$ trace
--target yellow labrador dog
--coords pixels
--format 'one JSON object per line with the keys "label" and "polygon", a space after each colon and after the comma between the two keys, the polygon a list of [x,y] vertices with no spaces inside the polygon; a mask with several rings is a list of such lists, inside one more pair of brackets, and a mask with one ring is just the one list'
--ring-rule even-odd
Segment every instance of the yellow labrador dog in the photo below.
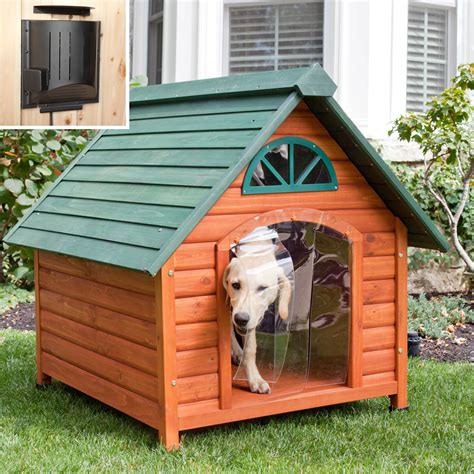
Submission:
{"label": "yellow labrador dog", "polygon": [[[233,359],[241,363],[246,374],[250,390],[255,393],[270,393],[270,386],[261,376],[256,364],[257,343],[256,338],[256,329],[270,305],[278,299],[278,312],[281,319],[286,320],[288,316],[291,296],[291,285],[281,265],[278,264],[275,253],[276,248],[271,239],[253,240],[241,241],[234,250],[236,257],[231,260],[224,273],[223,283],[232,307],[232,320],[234,328],[244,339],[244,349],[243,351],[232,329],[231,335],[232,339],[232,353]],[[263,228],[271,234],[270,228]]]}

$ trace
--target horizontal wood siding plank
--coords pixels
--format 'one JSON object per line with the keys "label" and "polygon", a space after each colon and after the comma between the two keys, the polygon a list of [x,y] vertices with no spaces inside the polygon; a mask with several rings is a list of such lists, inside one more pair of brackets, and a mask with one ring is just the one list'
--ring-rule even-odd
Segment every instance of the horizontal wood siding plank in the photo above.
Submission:
{"label": "horizontal wood siding plank", "polygon": [[178,377],[180,378],[215,373],[218,371],[218,354],[216,346],[202,349],[177,352],[176,356],[177,358]]}
{"label": "horizontal wood siding plank", "polygon": [[180,168],[196,167],[203,168],[227,168],[232,165],[238,160],[242,153],[241,149],[190,149],[185,151],[178,149],[148,150],[145,152],[142,150],[117,150],[112,154],[94,149],[87,152],[76,166],[142,166],[159,167],[168,166],[172,163],[173,167]]}
{"label": "horizontal wood siding plank", "polygon": [[133,106],[130,111],[130,120],[144,119],[162,117],[173,117],[191,115],[203,115],[249,111],[276,110],[289,95],[272,94],[267,95],[231,98],[214,98],[207,100],[185,100],[178,102],[153,104],[149,105]]}
{"label": "horizontal wood siding plank", "polygon": [[159,427],[158,420],[158,404],[148,399],[116,385],[75,366],[43,352],[42,359],[42,366],[45,373],[82,392],[156,429]]}
{"label": "horizontal wood siding plank", "polygon": [[171,166],[167,167],[161,167],[121,166],[86,166],[82,166],[74,167],[64,178],[65,181],[81,181],[90,182],[113,183],[150,184],[159,185],[157,184],[183,186],[210,187],[221,181],[225,174],[225,169],[219,168],[215,169],[194,167],[196,168],[181,168],[177,169]]}
{"label": "horizontal wood siding plank", "polygon": [[67,296],[89,303],[95,304],[106,308],[142,319],[150,321],[154,314],[154,299],[146,295],[121,289],[100,283],[94,282],[44,268],[39,271],[40,283],[40,287]]}
{"label": "horizontal wood siding plank", "polygon": [[41,341],[42,350],[58,358],[126,389],[139,394],[153,401],[157,402],[157,397],[158,381],[156,377],[117,361],[79,346],[46,331],[43,331]]}
{"label": "horizontal wood siding plank", "polygon": [[77,236],[86,237],[154,249],[160,249],[173,235],[174,231],[171,229],[137,224],[80,217],[45,213],[43,212],[33,212],[26,220],[22,226],[32,229],[43,230]]}
{"label": "horizontal wood siding plank", "polygon": [[183,378],[178,378],[178,403],[181,404],[205,400],[216,399],[218,396],[218,373],[214,374],[210,374]]}
{"label": "horizontal wood siding plank", "polygon": [[363,352],[376,351],[386,349],[390,349],[395,347],[395,326],[383,326],[385,327],[368,328],[363,330]]}
{"label": "horizontal wood siding plank", "polygon": [[384,350],[365,352],[364,351],[362,359],[363,363],[363,375],[378,374],[388,372],[393,372],[395,369],[395,349],[386,349]]}
{"label": "horizontal wood siding plank", "polygon": [[176,326],[176,343],[177,351],[187,351],[212,347],[216,347],[218,343],[217,324],[214,320],[209,322],[206,322],[180,325]]}
{"label": "horizontal wood siding plank", "polygon": [[242,196],[240,188],[231,188],[226,191],[209,212],[208,215],[231,214],[244,214],[253,213],[258,214],[281,208],[281,209],[296,207],[310,208],[322,210],[347,209],[364,209],[385,208],[384,204],[369,186],[361,185],[356,186],[348,185],[343,185],[336,191],[325,191],[315,192],[248,195]]}
{"label": "horizontal wood siding plank", "polygon": [[206,269],[214,267],[215,263],[215,250],[216,242],[204,242],[206,243],[188,244],[184,244],[180,245],[175,253],[175,269],[179,271],[183,270]]}
{"label": "horizontal wood siding plank", "polygon": [[[253,214],[217,215],[209,215],[203,218],[200,222],[186,239],[184,243],[194,243],[201,242],[218,241],[226,236],[234,229],[256,215],[254,212]],[[394,216],[388,211],[383,209],[373,210],[334,210],[328,211],[352,225],[361,232],[388,232],[393,230],[394,226]],[[289,201],[292,205],[286,207],[298,207],[298,200],[294,197],[295,201]],[[292,194],[287,196],[289,200],[293,198]],[[298,197],[301,195],[293,195]],[[318,209],[315,205],[314,209]]]}
{"label": "horizontal wood siding plank", "polygon": [[388,303],[365,305],[363,307],[363,328],[369,328],[385,326],[390,326],[395,324],[395,304],[392,302]]}
{"label": "horizontal wood siding plank", "polygon": [[363,281],[363,301],[364,305],[368,305],[380,303],[386,303],[395,301],[395,280],[391,279],[392,280]]}
{"label": "horizontal wood siding plank", "polygon": [[180,271],[175,271],[175,290],[176,298],[181,298],[195,296],[201,296],[215,294],[216,290],[216,280],[215,269],[211,268],[211,269],[192,270]]}
{"label": "horizontal wood siding plank", "polygon": [[61,197],[56,197],[50,196],[38,206],[37,210],[43,212],[88,217],[133,223],[143,224],[176,228],[187,218],[192,211],[192,208],[184,208],[168,206],[152,205],[147,205],[132,203],[127,203],[89,199]]}
{"label": "horizontal wood siding plank", "polygon": [[197,116],[190,114],[189,116],[158,118],[137,121],[132,119],[129,129],[119,129],[107,131],[108,136],[154,133],[187,132],[193,131],[226,130],[261,129],[271,118],[275,112],[270,111],[235,112],[230,114],[215,114],[205,115],[201,114]]}
{"label": "horizontal wood siding plank", "polygon": [[275,131],[275,135],[287,135],[291,136],[298,135],[321,135],[328,136],[328,132],[317,118],[312,114],[303,114],[299,113],[299,115],[293,114],[279,126],[279,128]]}
{"label": "horizontal wood siding plank", "polygon": [[383,383],[391,382],[395,381],[395,372],[391,371],[393,372],[388,372],[377,374],[367,375],[363,376],[362,381],[363,386],[372,385],[385,384]]}
{"label": "horizontal wood siding plank", "polygon": [[377,233],[368,233],[364,234],[363,239],[363,244],[364,256],[374,256],[395,255],[395,236],[394,232],[379,232]]}
{"label": "horizontal wood siding plank", "polygon": [[258,130],[239,130],[237,131],[219,131],[197,132],[184,132],[157,134],[149,134],[130,136],[103,136],[93,147],[97,150],[151,149],[170,148],[179,148],[184,150],[188,148],[246,148],[257,134]]}
{"label": "horizontal wood siding plank", "polygon": [[378,257],[363,257],[363,266],[362,270],[363,280],[376,280],[391,279],[395,278],[395,256],[382,256]]}
{"label": "horizontal wood siding plank", "polygon": [[60,233],[24,228],[19,228],[14,235],[16,244],[36,249],[60,253],[83,258],[85,254],[89,260],[106,263],[110,262],[116,266],[122,267],[133,268],[137,270],[143,270],[148,268],[150,262],[156,258],[156,250],[142,247],[134,247],[129,245]]}
{"label": "horizontal wood siding plank", "polygon": [[41,313],[41,329],[80,346],[104,356],[130,366],[154,376],[156,375],[157,366],[155,350],[142,346],[107,333],[75,322],[45,310]]}
{"label": "horizontal wood siding plank", "polygon": [[39,261],[40,267],[49,269],[90,280],[149,295],[154,295],[154,279],[142,273],[132,271],[72,257],[65,256],[47,252],[39,252]]}
{"label": "horizontal wood siding plank", "polygon": [[205,188],[192,188],[184,186],[161,186],[140,184],[96,183],[89,183],[66,181],[62,181],[51,191],[51,195],[56,196],[95,199],[100,200],[125,202],[167,206],[186,207],[194,207],[198,202],[209,194],[209,189]]}
{"label": "horizontal wood siding plank", "polygon": [[176,298],[175,303],[176,323],[177,325],[195,323],[209,321],[215,321],[217,318],[217,303],[215,295],[206,295],[208,296],[203,296],[184,298]]}
{"label": "horizontal wood siding plank", "polygon": [[129,341],[154,349],[156,346],[156,338],[155,323],[146,321],[133,317],[92,304],[84,302],[46,290],[40,289],[40,301],[41,309],[57,314],[63,317],[85,325],[114,335]]}

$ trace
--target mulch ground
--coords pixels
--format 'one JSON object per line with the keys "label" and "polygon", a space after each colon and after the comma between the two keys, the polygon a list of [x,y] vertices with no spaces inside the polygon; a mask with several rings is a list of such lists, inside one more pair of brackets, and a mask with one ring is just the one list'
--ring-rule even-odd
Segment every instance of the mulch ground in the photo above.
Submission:
{"label": "mulch ground", "polygon": [[[458,327],[455,332],[450,338],[435,340],[423,339],[421,343],[421,358],[448,362],[463,361],[474,363],[474,324],[467,324],[463,327]],[[10,328],[22,331],[30,331],[35,330],[35,307],[34,303],[20,303],[14,308],[0,315],[0,329],[5,329]]]}

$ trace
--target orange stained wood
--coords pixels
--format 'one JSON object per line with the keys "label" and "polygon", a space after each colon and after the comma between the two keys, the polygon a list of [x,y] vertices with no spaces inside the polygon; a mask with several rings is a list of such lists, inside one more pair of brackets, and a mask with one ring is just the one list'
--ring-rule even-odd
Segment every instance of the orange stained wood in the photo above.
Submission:
{"label": "orange stained wood", "polygon": [[44,268],[40,268],[39,275],[42,288],[89,303],[97,304],[112,310],[133,316],[141,319],[150,320],[150,316],[154,313],[154,302],[153,297],[115,287],[48,269]]}
{"label": "orange stained wood", "polygon": [[362,333],[363,345],[363,351],[366,352],[385,349],[390,349],[395,347],[395,328],[392,324],[392,326],[387,326],[371,328],[364,329]]}
{"label": "orange stained wood", "polygon": [[43,351],[58,358],[110,382],[136,393],[156,402],[158,393],[157,381],[157,377],[136,369],[128,365],[87,349],[56,336],[49,332],[43,330],[42,339],[42,347]]}
{"label": "orange stained wood", "polygon": [[176,312],[176,322],[178,325],[183,324],[211,321],[216,321],[217,305],[216,296],[212,294],[213,295],[197,296],[182,298],[178,298],[175,300]]}
{"label": "orange stained wood", "polygon": [[176,355],[176,344],[175,299],[174,255],[161,268],[156,279],[156,321],[157,343],[157,358],[158,398],[160,407],[159,418],[159,434],[160,440],[168,450],[177,449],[179,445],[178,417],[177,412],[179,395],[177,385],[178,375]]}
{"label": "orange stained wood", "polygon": [[397,218],[395,227],[396,233],[396,369],[396,379],[398,383],[398,390],[396,395],[391,397],[391,406],[397,409],[406,408],[408,405],[408,368],[407,339],[408,323],[407,319],[408,291],[407,287],[408,281],[407,256],[407,230],[404,224]]}
{"label": "orange stained wood", "polygon": [[36,381],[38,385],[49,384],[51,381],[51,377],[43,372],[41,354],[41,339],[42,335],[41,330],[41,318],[40,291],[39,260],[39,252],[35,249],[34,256],[35,289],[35,317],[36,339],[36,352],[37,370]]}
{"label": "orange stained wood", "polygon": [[42,310],[41,325],[41,329],[62,338],[88,349],[148,373],[152,375],[156,375],[156,350],[128,341],[116,336],[67,319],[45,310]]}
{"label": "orange stained wood", "polygon": [[390,303],[386,303],[366,305],[363,306],[363,328],[369,328],[385,326],[393,326],[395,323],[395,303],[391,302]]}
{"label": "orange stained wood", "polygon": [[200,349],[210,347],[216,347],[218,339],[217,324],[215,321],[180,325],[176,326],[176,349],[179,351],[184,351],[196,349]]}
{"label": "orange stained wood", "polygon": [[212,400],[204,402],[179,406],[179,429],[184,430],[255,418],[336,404],[376,397],[390,395],[396,392],[396,381],[387,381],[356,388],[352,388],[341,386],[327,388],[312,392],[303,392],[270,399],[264,395],[254,395],[250,398],[247,391],[233,388],[232,398],[233,402],[232,409],[228,410],[219,410],[217,401]]}
{"label": "orange stained wood", "polygon": [[[241,214],[206,215],[185,240],[186,243],[207,242],[212,241],[216,242],[220,240],[239,225],[259,214],[256,213]],[[336,209],[327,211],[327,212],[340,218],[356,228],[359,232],[366,233],[393,232],[394,228],[394,218],[390,211],[383,209],[367,209],[345,210]],[[288,194],[288,199],[285,207],[301,207],[297,197],[300,194]],[[313,209],[318,210],[316,204]],[[274,209],[279,209],[276,205]]]}
{"label": "orange stained wood", "polygon": [[175,266],[176,270],[189,270],[211,268],[215,267],[214,254],[214,244],[211,242],[203,242],[205,243],[189,244],[184,244],[179,247],[175,254]]}
{"label": "orange stained wood", "polygon": [[42,309],[77,322],[106,332],[120,337],[126,340],[140,344],[150,348],[156,348],[155,322],[146,321],[104,308],[98,305],[83,302],[79,300],[58,294],[48,290],[40,290],[41,307]]}
{"label": "orange stained wood", "polygon": [[[230,339],[231,329],[230,311],[227,302],[226,293],[223,284],[219,284],[217,288],[218,333],[219,369],[219,409],[229,409],[232,405],[232,373],[230,361],[231,359],[231,343]],[[226,244],[220,247],[216,245],[216,261],[217,265],[216,270],[218,282],[223,282],[224,271],[229,262],[229,250]]]}
{"label": "orange stained wood", "polygon": [[363,373],[364,375],[377,374],[387,372],[391,372],[395,370],[395,351],[392,349],[385,349],[376,351],[364,352],[362,359]]}
{"label": "orange stained wood", "polygon": [[211,295],[215,294],[216,284],[215,271],[213,267],[209,269],[178,271],[175,274],[175,292],[176,298],[181,298],[195,296]]}
{"label": "orange stained wood", "polygon": [[[353,388],[362,386],[362,351],[363,339],[362,334],[363,318],[362,277],[362,264],[363,260],[362,247],[362,234],[357,233],[356,238],[352,240],[350,255],[351,259],[350,269],[351,273],[351,321],[349,361],[348,374],[348,385]],[[356,232],[353,230],[351,236]]]}
{"label": "orange stained wood", "polygon": [[178,378],[190,377],[192,376],[209,374],[218,372],[218,351],[216,347],[212,347],[208,348],[177,352],[177,368]]}
{"label": "orange stained wood", "polygon": [[42,364],[45,371],[49,375],[86,394],[93,397],[122,412],[152,427],[159,428],[159,408],[157,403],[142,396],[101,378],[47,353],[42,353]]}
{"label": "orange stained wood", "polygon": [[128,270],[82,259],[41,251],[39,254],[39,261],[41,267],[101,283],[120,288],[153,296],[154,294],[154,282],[153,278],[143,273]]}

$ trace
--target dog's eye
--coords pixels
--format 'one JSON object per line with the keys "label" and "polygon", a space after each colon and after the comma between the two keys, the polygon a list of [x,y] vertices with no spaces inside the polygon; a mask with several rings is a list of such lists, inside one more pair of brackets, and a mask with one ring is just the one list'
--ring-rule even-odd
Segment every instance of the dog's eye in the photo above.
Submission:
{"label": "dog's eye", "polygon": [[238,290],[242,287],[241,286],[239,282],[234,282],[233,284],[232,282],[232,287],[236,290]]}
{"label": "dog's eye", "polygon": [[259,292],[265,291],[268,287],[266,286],[259,286],[257,290]]}

